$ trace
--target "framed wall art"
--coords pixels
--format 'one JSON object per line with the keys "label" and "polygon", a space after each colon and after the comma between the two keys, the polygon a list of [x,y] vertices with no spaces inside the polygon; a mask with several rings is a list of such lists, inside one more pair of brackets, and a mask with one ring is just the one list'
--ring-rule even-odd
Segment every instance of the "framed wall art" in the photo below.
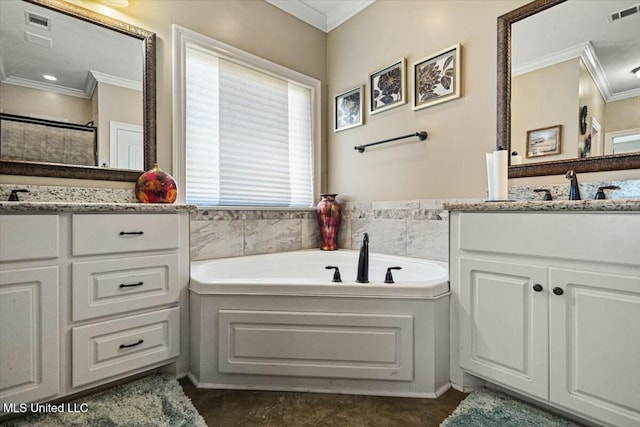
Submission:
{"label": "framed wall art", "polygon": [[434,105],[455,99],[461,96],[460,86],[461,76],[461,45],[457,44],[453,46],[435,53],[413,64],[414,87],[413,98],[413,110],[417,110]]}
{"label": "framed wall art", "polygon": [[369,86],[370,90],[369,97],[369,108],[370,114],[375,114],[401,105],[406,103],[405,92],[406,94],[405,69],[406,65],[405,57],[389,65],[370,74],[369,75]]}
{"label": "framed wall art", "polygon": [[359,126],[363,124],[363,86],[359,86],[338,94],[334,98],[334,132],[337,132]]}
{"label": "framed wall art", "polygon": [[543,128],[527,131],[526,150],[526,158],[542,157],[543,156],[556,155],[561,153],[561,139],[562,125],[557,125],[551,127]]}

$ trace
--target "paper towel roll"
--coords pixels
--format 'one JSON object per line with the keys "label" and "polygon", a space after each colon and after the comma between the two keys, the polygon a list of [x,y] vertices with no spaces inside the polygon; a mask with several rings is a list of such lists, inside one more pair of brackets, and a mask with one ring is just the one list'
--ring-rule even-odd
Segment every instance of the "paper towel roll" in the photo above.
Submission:
{"label": "paper towel roll", "polygon": [[505,150],[499,150],[491,153],[486,153],[488,185],[488,200],[494,201],[499,200],[508,200],[508,152]]}
{"label": "paper towel roll", "polygon": [[497,200],[508,200],[508,151],[504,150],[500,150],[493,153],[494,159],[494,164],[493,168],[494,176],[494,180],[496,188],[496,194]]}
{"label": "paper towel roll", "polygon": [[488,200],[495,200],[495,189],[493,185],[493,153],[486,153],[486,161],[488,192]]}

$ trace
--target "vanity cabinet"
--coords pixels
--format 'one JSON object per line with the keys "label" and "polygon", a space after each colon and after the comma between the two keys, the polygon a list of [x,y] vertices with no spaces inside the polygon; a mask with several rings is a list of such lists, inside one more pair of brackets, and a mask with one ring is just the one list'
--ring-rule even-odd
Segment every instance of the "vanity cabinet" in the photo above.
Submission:
{"label": "vanity cabinet", "polygon": [[[59,322],[60,314],[58,301],[59,291],[59,270],[58,263],[59,221],[57,215],[25,215],[21,217],[0,216],[0,402],[19,403],[49,398],[60,392],[60,369],[59,356],[60,338]],[[44,236],[48,242],[39,245],[39,236]]]}
{"label": "vanity cabinet", "polygon": [[457,296],[459,359],[461,368],[466,372],[537,399],[584,418],[614,426],[639,426],[640,419],[640,212],[462,212],[454,211],[451,215],[451,289]]}
{"label": "vanity cabinet", "polygon": [[152,212],[117,213],[65,212],[36,215],[0,214],[0,401],[14,403],[58,398],[151,369],[171,364],[174,371],[186,371],[187,354],[181,354],[188,344],[181,336],[181,328],[186,328],[187,305],[186,295],[189,277],[188,237],[189,223],[188,212]]}

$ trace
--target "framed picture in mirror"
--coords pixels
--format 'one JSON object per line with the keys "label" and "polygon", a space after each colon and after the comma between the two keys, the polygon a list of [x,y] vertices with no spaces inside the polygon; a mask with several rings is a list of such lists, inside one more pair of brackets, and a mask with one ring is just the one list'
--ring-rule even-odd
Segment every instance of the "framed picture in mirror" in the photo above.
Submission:
{"label": "framed picture in mirror", "polygon": [[546,156],[556,155],[561,153],[561,139],[562,125],[555,125],[555,126],[527,131],[526,152],[526,158],[532,158]]}

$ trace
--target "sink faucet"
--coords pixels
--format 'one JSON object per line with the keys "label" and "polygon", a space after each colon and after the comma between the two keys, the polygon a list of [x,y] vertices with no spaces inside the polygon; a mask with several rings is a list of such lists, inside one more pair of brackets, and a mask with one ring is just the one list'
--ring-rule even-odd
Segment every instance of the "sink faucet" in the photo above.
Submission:
{"label": "sink faucet", "polygon": [[368,234],[364,233],[359,255],[358,264],[356,283],[369,283],[368,277],[369,263],[369,256],[368,245],[369,241]]}
{"label": "sink faucet", "polygon": [[580,192],[579,190],[579,186],[576,173],[572,170],[570,170],[566,173],[565,177],[570,180],[569,200],[581,200]]}

